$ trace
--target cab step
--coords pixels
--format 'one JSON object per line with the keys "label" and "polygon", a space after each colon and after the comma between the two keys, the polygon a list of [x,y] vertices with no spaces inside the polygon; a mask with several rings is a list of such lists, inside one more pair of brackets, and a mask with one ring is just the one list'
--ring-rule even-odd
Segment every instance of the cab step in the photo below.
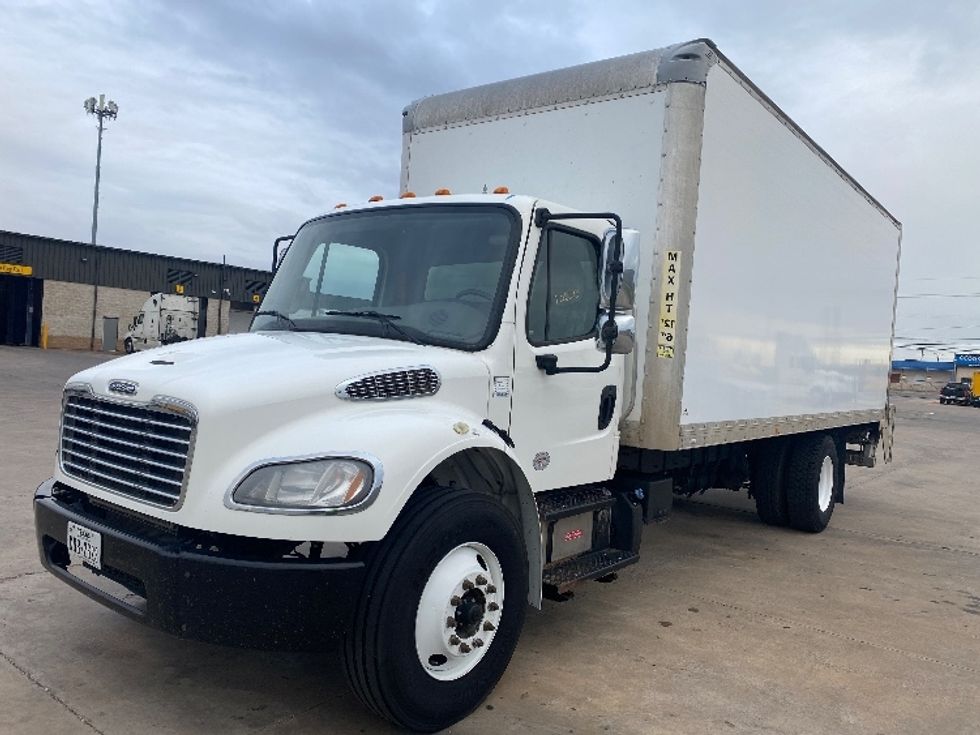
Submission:
{"label": "cab step", "polygon": [[538,498],[538,510],[543,521],[548,522],[587,512],[611,507],[615,501],[612,492],[604,487],[592,486],[583,487],[542,493]]}
{"label": "cab step", "polygon": [[544,586],[559,594],[567,587],[577,582],[598,579],[639,561],[639,553],[620,549],[608,548],[548,564],[543,571],[543,582]]}

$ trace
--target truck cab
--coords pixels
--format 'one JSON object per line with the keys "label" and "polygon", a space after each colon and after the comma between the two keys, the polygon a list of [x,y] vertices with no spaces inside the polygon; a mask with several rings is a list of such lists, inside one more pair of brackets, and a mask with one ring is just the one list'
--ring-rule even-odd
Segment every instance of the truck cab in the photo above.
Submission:
{"label": "truck cab", "polygon": [[199,300],[195,297],[189,297],[178,294],[153,293],[144,303],[140,310],[133,318],[124,337],[124,350],[128,353],[195,338],[197,334],[199,311]]}
{"label": "truck cab", "polygon": [[[423,730],[476,701],[438,683],[464,681],[473,669],[502,673],[529,604],[536,607],[578,581],[609,576],[637,559],[639,500],[616,497],[600,484],[616,472],[625,357],[633,345],[631,249],[636,241],[612,213],[581,213],[528,196],[501,195],[441,196],[381,202],[312,219],[298,230],[248,333],[169,345],[89,369],[73,377],[67,387],[56,475],[38,490],[36,507],[41,558],[53,573],[109,606],[179,635],[225,642],[306,646],[338,634],[348,643],[348,667],[361,668],[379,625],[391,631],[415,690],[396,719]],[[406,599],[415,632],[406,635],[391,614]],[[436,696],[441,715],[422,706]],[[559,490],[544,503],[540,493]]]}

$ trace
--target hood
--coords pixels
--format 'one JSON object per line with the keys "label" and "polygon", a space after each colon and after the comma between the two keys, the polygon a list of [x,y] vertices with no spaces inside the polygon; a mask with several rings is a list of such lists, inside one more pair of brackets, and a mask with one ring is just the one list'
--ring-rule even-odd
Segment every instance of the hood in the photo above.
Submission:
{"label": "hood", "polygon": [[97,395],[121,398],[107,389],[111,380],[124,380],[137,383],[136,393],[124,397],[145,403],[158,394],[191,402],[202,417],[258,406],[311,401],[322,409],[325,400],[351,404],[335,396],[338,384],[361,375],[409,367],[430,366],[440,374],[442,390],[467,398],[467,408],[484,415],[489,394],[490,369],[479,355],[444,348],[356,335],[277,331],[220,336],[189,341],[132,354],[95,366],[72,377],[69,383],[87,383]]}

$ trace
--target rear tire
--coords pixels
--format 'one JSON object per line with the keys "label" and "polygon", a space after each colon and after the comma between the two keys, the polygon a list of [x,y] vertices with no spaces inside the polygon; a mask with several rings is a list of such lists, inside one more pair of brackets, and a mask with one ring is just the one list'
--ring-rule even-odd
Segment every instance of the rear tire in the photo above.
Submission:
{"label": "rear tire", "polygon": [[[449,727],[476,709],[501,678],[516,646],[525,617],[528,584],[526,555],[521,528],[506,508],[490,496],[469,490],[434,488],[414,497],[372,557],[351,630],[344,638],[344,668],[352,691],[369,709],[400,726],[420,732],[431,732]],[[455,618],[457,627],[447,625]]]}
{"label": "rear tire", "polygon": [[125,353],[130,354],[134,353],[134,346],[132,338],[127,337],[124,341],[124,349]]}
{"label": "rear tire", "polygon": [[788,447],[785,441],[776,439],[763,442],[751,457],[751,488],[759,518],[766,524],[776,526],[786,526],[789,522],[784,479]]}
{"label": "rear tire", "polygon": [[786,473],[786,487],[787,507],[790,526],[799,530],[814,533],[822,532],[827,526],[833,513],[835,504],[841,495],[841,460],[836,442],[830,435],[803,436],[794,441]]}

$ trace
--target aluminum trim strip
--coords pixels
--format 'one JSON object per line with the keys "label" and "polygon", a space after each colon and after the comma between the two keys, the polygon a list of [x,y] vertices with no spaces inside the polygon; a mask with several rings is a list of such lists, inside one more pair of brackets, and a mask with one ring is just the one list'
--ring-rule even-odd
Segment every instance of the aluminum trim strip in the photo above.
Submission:
{"label": "aluminum trim strip", "polygon": [[[75,466],[81,471],[88,472],[104,479],[122,484],[135,488],[140,492],[146,493],[173,500],[173,496],[144,486],[137,483],[127,481],[92,470],[86,470],[76,465],[73,465],[69,462],[65,462],[70,466]],[[135,499],[140,500],[142,499],[135,495],[126,494],[126,496]],[[108,487],[102,489],[110,490]]]}
{"label": "aluminum trim strip", "polygon": [[133,421],[145,424],[150,424],[183,431],[190,431],[189,427],[174,423],[161,422],[149,418],[113,412],[89,406],[78,404],[73,404],[68,407],[76,411],[85,411],[95,413],[101,415],[111,416],[125,420]]}
{"label": "aluminum trim strip", "polygon": [[139,436],[150,437],[181,444],[189,444],[189,440],[174,437],[170,437],[160,434],[123,427],[116,426],[103,421],[92,419],[65,412],[66,417],[76,421],[81,421],[98,426],[104,427],[108,430],[113,431],[118,431]]}
{"label": "aluminum trim strip", "polygon": [[68,431],[81,434],[111,442],[115,444],[119,444],[147,451],[157,454],[172,456],[177,458],[184,459],[185,455],[181,453],[138,444],[94,433],[78,427],[66,427]]}
{"label": "aluminum trim strip", "polygon": [[[178,465],[174,464],[167,464],[144,458],[138,455],[124,453],[108,449],[76,439],[72,437],[66,437],[66,441],[86,447],[94,451],[100,452],[124,459],[136,461],[143,464],[147,464],[167,470],[177,472],[183,472],[184,468],[182,463]],[[77,451],[72,453],[79,454]]]}
{"label": "aluminum trim strip", "polygon": [[[149,472],[131,469],[94,457],[83,454],[73,450],[63,448],[63,453],[76,458],[75,466],[79,467],[84,471],[89,471],[85,468],[77,463],[79,460],[85,462],[93,462],[117,470],[121,472],[139,477],[147,477],[166,484],[175,485],[179,488],[182,484],[182,480],[176,480],[160,477]],[[178,493],[174,493],[171,497],[176,498],[179,494],[179,490]],[[172,468],[173,471],[179,472],[178,468]]]}

